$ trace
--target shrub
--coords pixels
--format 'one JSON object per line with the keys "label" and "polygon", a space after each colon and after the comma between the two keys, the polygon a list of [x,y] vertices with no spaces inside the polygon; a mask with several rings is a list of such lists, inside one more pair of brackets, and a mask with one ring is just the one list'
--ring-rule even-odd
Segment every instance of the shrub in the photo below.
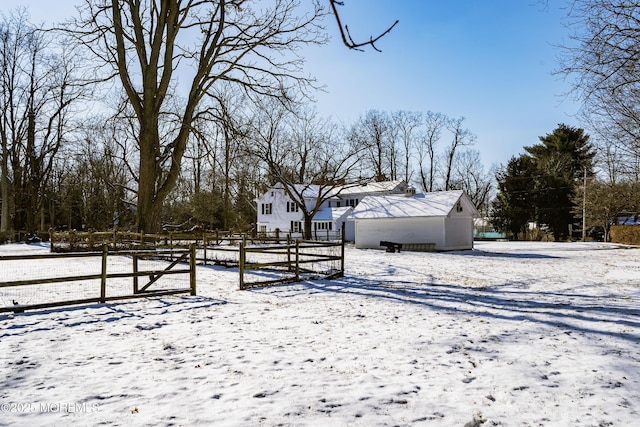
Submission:
{"label": "shrub", "polygon": [[633,245],[640,245],[640,226],[634,225],[615,225],[611,226],[610,235],[611,242],[616,243],[626,244]]}

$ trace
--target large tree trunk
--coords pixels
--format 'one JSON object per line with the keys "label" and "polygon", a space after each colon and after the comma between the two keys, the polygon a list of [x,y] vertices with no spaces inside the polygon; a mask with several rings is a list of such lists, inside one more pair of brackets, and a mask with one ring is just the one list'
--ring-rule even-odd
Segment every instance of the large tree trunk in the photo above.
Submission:
{"label": "large tree trunk", "polygon": [[28,232],[34,232],[38,230],[38,196],[39,184],[37,180],[39,177],[39,161],[36,154],[35,147],[35,114],[32,109],[28,115],[28,123],[26,156],[27,168],[27,187],[28,191],[27,195],[26,214],[27,221],[26,226]]}
{"label": "large tree trunk", "polygon": [[140,161],[140,175],[138,188],[137,209],[136,213],[137,221],[137,227],[138,231],[152,233],[156,231],[157,227],[157,216],[155,213],[154,204],[155,184],[154,175],[152,172],[148,172],[149,167],[148,162]]}
{"label": "large tree trunk", "polygon": [[[159,140],[158,132],[153,130],[153,124],[147,124],[143,123],[139,141],[140,147],[139,175],[136,218],[137,218],[137,228],[139,232],[153,233],[158,231],[159,225],[159,207],[155,205],[163,203],[156,198],[157,192],[156,182],[158,178],[157,173],[158,168],[157,163]],[[147,118],[143,117],[141,123]]]}
{"label": "large tree trunk", "polygon": [[10,190],[10,183],[8,177],[9,172],[8,165],[8,153],[6,141],[6,137],[2,134],[2,152],[0,176],[0,198],[1,202],[0,221],[0,232],[4,232],[8,231],[9,222]]}
{"label": "large tree trunk", "polygon": [[304,228],[303,235],[304,239],[310,240],[313,238],[312,229],[312,215],[310,214],[305,213],[304,218]]}

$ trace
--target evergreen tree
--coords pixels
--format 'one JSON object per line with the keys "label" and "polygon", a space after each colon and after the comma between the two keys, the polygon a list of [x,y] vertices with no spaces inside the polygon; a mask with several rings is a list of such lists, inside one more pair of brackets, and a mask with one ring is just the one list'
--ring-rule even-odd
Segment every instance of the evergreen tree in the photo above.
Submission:
{"label": "evergreen tree", "polygon": [[576,183],[581,182],[585,172],[589,175],[593,174],[593,167],[592,162],[595,152],[587,134],[581,129],[560,124],[552,133],[540,138],[541,143],[524,148],[532,157],[538,171],[535,183],[536,194],[535,201],[538,223],[548,225],[553,234],[555,240],[563,240],[569,236],[569,226],[575,222],[574,212],[576,207],[573,201],[575,194]]}
{"label": "evergreen tree", "polygon": [[524,232],[527,223],[534,220],[535,214],[534,189],[532,183],[537,171],[533,158],[527,155],[522,155],[518,157],[512,157],[506,167],[501,168],[497,171],[496,176],[498,191],[497,197],[492,204],[491,213],[491,223],[499,231],[511,233],[513,238],[517,240],[519,233]]}

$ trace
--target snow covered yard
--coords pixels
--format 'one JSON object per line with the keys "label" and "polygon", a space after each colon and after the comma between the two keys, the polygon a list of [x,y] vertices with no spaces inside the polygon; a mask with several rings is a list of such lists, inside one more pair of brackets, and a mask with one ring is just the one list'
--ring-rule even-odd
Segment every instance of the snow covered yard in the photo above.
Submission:
{"label": "snow covered yard", "polygon": [[[156,298],[0,315],[0,425],[204,425],[252,426],[257,425],[378,425],[631,426],[640,418],[640,250],[599,243],[482,242],[472,251],[441,253],[387,253],[383,251],[347,249],[345,279],[311,282],[238,292],[237,270],[198,266],[198,296]],[[0,254],[47,250],[38,246],[0,245]]]}

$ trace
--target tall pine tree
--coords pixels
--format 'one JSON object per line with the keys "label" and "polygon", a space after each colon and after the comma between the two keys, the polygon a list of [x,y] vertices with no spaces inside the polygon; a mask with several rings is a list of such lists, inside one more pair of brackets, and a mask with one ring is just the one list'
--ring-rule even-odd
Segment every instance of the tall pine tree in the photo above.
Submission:
{"label": "tall pine tree", "polygon": [[535,217],[534,190],[532,183],[537,171],[533,159],[527,155],[522,155],[518,157],[512,157],[506,167],[500,168],[496,174],[496,178],[498,189],[498,194],[492,205],[492,217],[491,222],[498,230],[511,233],[511,237],[517,240],[519,233],[524,232],[528,222],[534,221]]}
{"label": "tall pine tree", "polygon": [[575,193],[576,184],[580,182],[585,172],[589,175],[593,174],[593,159],[595,152],[587,134],[581,129],[561,124],[551,133],[539,138],[541,143],[524,148],[532,157],[538,172],[535,182],[535,201],[538,223],[547,225],[553,234],[555,240],[562,240],[568,238],[570,231],[569,226],[575,222],[574,212],[576,207],[573,201]]}

